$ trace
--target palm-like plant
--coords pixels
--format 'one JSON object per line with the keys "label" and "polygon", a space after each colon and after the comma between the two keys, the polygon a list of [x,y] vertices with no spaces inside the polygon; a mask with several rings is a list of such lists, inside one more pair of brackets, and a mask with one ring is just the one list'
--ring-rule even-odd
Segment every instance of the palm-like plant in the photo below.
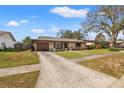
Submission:
{"label": "palm-like plant", "polygon": [[30,37],[28,36],[26,37],[25,37],[22,41],[24,45],[31,45],[31,41],[32,42]]}

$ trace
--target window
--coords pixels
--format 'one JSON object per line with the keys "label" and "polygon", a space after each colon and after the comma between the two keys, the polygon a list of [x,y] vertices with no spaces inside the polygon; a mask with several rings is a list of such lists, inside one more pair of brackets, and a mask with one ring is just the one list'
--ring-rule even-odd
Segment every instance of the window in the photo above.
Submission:
{"label": "window", "polygon": [[76,47],[81,47],[81,43],[76,43]]}
{"label": "window", "polygon": [[5,49],[6,48],[6,44],[4,42],[0,43],[2,44],[2,49]]}
{"label": "window", "polygon": [[63,43],[61,42],[55,42],[55,48],[58,49],[62,49],[63,47]]}

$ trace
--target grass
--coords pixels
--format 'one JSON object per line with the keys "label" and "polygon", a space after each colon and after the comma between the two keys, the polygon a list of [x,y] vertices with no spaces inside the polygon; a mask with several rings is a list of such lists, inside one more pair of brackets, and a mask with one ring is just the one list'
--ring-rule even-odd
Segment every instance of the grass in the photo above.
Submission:
{"label": "grass", "polygon": [[102,54],[111,53],[114,51],[109,51],[109,49],[94,49],[90,50],[82,50],[68,51],[59,51],[54,53],[60,56],[64,57],[68,59],[78,58],[91,55],[95,55]]}
{"label": "grass", "polygon": [[102,54],[109,53],[113,52],[114,51],[109,51],[109,49],[94,49],[90,50],[76,50],[79,52],[84,52],[89,54],[92,55]]}
{"label": "grass", "polygon": [[88,67],[92,69],[95,69],[96,70],[112,76],[118,79],[119,78],[124,74],[124,53],[121,53],[117,54],[105,57],[95,59],[86,61],[79,62],[79,64],[83,65],[84,66]]}
{"label": "grass", "polygon": [[34,64],[38,64],[39,63],[38,56],[36,52],[24,51],[22,52],[0,52],[0,68],[12,67],[26,65]]}
{"label": "grass", "polygon": [[39,71],[34,71],[36,72],[32,72],[21,74],[15,75],[3,77],[0,77],[0,88],[31,88],[35,87],[36,81],[38,77],[39,73]]}
{"label": "grass", "polygon": [[60,52],[55,52],[55,54],[56,54],[63,57],[68,58],[66,59],[78,58],[86,56],[86,55],[80,53],[68,51],[58,51]]}

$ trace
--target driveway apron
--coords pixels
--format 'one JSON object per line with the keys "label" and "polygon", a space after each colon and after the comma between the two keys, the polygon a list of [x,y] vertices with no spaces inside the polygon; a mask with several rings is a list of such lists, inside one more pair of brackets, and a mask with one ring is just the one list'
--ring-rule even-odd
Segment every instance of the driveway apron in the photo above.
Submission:
{"label": "driveway apron", "polygon": [[40,73],[36,86],[38,88],[48,88],[46,87],[53,88],[79,88],[84,87],[82,88],[87,88],[92,87],[90,88],[97,87],[107,87],[111,85],[112,83],[116,81],[116,79],[112,77],[107,75],[91,69],[85,67],[77,64],[75,63],[70,62],[70,61],[51,52],[38,52],[39,57],[40,61],[41,68]]}

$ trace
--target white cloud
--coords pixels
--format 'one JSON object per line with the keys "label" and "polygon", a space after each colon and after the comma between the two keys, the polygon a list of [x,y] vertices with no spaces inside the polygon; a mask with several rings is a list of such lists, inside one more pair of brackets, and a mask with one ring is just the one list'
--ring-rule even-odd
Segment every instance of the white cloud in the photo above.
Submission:
{"label": "white cloud", "polygon": [[77,9],[79,10],[68,8],[70,7],[56,7],[52,9],[51,8],[50,12],[55,13],[61,16],[68,18],[79,18],[86,17],[88,12],[89,12],[90,9],[87,8],[83,9]]}
{"label": "white cloud", "polygon": [[22,21],[18,22],[23,24],[24,23],[28,23],[28,20],[20,20]]}
{"label": "white cloud", "polygon": [[38,28],[37,28],[33,29],[32,28],[31,32],[38,33],[42,33],[46,30]]}
{"label": "white cloud", "polygon": [[11,21],[10,21],[5,25],[10,26],[11,26],[15,27],[21,25],[19,24],[27,23],[29,21],[27,20],[21,20],[17,22],[18,21],[13,20]]}
{"label": "white cloud", "polygon": [[52,25],[50,29],[50,31],[55,32],[59,32],[60,30],[60,28],[53,25]]}
{"label": "white cloud", "polygon": [[14,27],[19,26],[19,23],[13,20],[14,21],[9,21],[7,24],[7,26],[13,26]]}
{"label": "white cloud", "polygon": [[32,18],[36,18],[38,16],[31,16]]}

